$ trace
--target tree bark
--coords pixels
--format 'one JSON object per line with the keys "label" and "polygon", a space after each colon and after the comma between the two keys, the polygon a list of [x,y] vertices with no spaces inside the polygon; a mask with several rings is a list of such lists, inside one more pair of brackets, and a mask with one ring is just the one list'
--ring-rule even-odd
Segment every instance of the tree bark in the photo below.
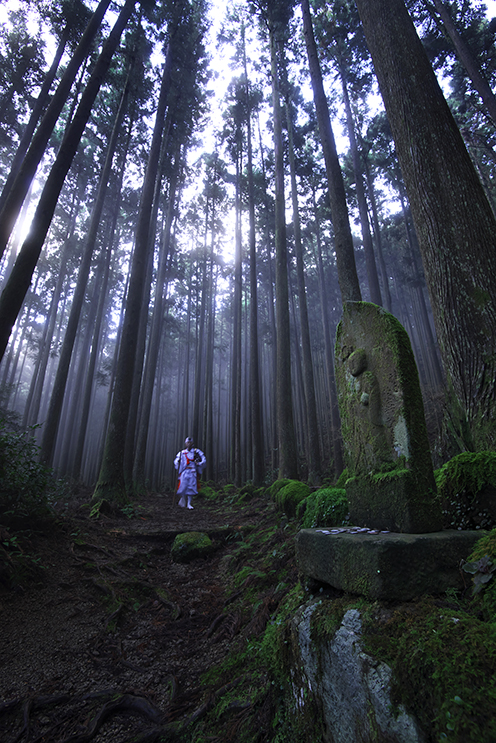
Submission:
{"label": "tree bark", "polygon": [[13,325],[18,314],[27,291],[50,225],[65,178],[75,155],[82,135],[91,112],[93,104],[104,79],[114,53],[117,48],[122,33],[133,11],[136,0],[127,0],[104,46],[83,94],[73,119],[67,128],[58,154],[44,187],[34,216],[29,235],[24,242],[10,276],[0,298],[0,359],[3,358]]}
{"label": "tree bark", "polygon": [[[462,417],[470,424],[478,422],[486,425],[490,441],[494,439],[494,409],[496,364],[496,220],[465,146],[410,18],[402,0],[356,0],[393,134],[416,229],[438,337],[448,381],[461,408]],[[471,447],[475,444],[467,431],[466,446]]]}
{"label": "tree bark", "polygon": [[291,183],[291,192],[293,213],[294,245],[296,260],[297,286],[301,340],[302,370],[307,436],[306,441],[308,473],[308,481],[312,484],[319,482],[321,477],[321,456],[318,429],[314,374],[310,334],[310,328],[305,281],[305,272],[297,187],[296,170],[293,135],[293,128],[289,95],[286,95],[286,112],[288,135],[288,147]]}
{"label": "tree bark", "polygon": [[124,460],[128,421],[131,399],[140,321],[143,303],[144,285],[150,250],[150,220],[166,109],[171,80],[172,61],[170,41],[164,66],[154,128],[143,185],[136,232],[134,250],[120,345],[112,405],[103,458],[98,480],[92,500],[106,499],[117,502],[125,502],[127,497],[124,473]]}
{"label": "tree bark", "polygon": [[279,478],[287,478],[296,479],[298,475],[296,438],[294,429],[291,378],[291,360],[287,253],[285,211],[282,125],[277,58],[277,43],[274,30],[269,28],[270,40],[274,142],[275,170],[275,242],[276,264],[276,315],[277,337],[277,366],[276,389],[279,444]]}
{"label": "tree bark", "polygon": [[114,156],[124,117],[126,111],[129,89],[130,71],[123,92],[110,138],[107,147],[105,162],[101,173],[94,205],[82,257],[68,321],[51,396],[47,419],[44,426],[40,455],[43,462],[51,464],[56,441],[71,359],[86,291],[91,266],[91,262],[99,228]]}
{"label": "tree bark", "polygon": [[475,89],[480,96],[486,109],[495,125],[496,123],[496,98],[487,81],[481,71],[476,59],[467,43],[459,32],[452,18],[448,8],[441,0],[432,0],[434,9],[430,2],[426,1],[426,5],[433,18],[437,21],[436,12],[439,16],[446,31],[454,46],[459,59],[464,67]]}
{"label": "tree bark", "polygon": [[343,303],[347,301],[361,301],[361,296],[356,267],[353,243],[349,220],[342,174],[340,167],[325,94],[322,77],[313,30],[309,4],[309,0],[301,0],[305,39],[315,106],[326,168],[332,221],[334,233],[336,258],[338,277]]}
{"label": "tree bark", "polygon": [[101,0],[88,24],[79,44],[69,62],[62,78],[42,119],[32,139],[31,144],[20,166],[15,166],[19,168],[11,186],[6,185],[2,193],[2,208],[0,214],[0,259],[3,254],[36,170],[44,154],[46,146],[62,109],[65,104],[75,77],[83,61],[90,52],[92,44],[111,0]]}
{"label": "tree bark", "polygon": [[339,64],[339,71],[342,87],[345,107],[348,136],[350,143],[357,199],[366,267],[371,302],[382,306],[382,298],[379,283],[368,216],[368,211],[363,179],[363,168],[355,131],[355,125],[348,88],[345,70]]}
{"label": "tree bark", "polygon": [[250,95],[247,67],[244,20],[242,26],[243,58],[245,85],[247,140],[248,209],[249,215],[250,305],[250,361],[249,359],[252,451],[252,471],[253,483],[258,486],[262,484],[264,479],[264,446],[263,429],[261,415],[261,399],[259,359],[257,265],[255,222],[255,199],[253,169],[253,156]]}

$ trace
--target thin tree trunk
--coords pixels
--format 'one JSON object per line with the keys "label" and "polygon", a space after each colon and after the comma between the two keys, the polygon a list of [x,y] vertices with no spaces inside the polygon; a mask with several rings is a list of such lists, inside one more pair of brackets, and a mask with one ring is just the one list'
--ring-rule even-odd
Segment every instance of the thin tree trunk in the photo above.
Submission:
{"label": "thin tree trunk", "polygon": [[97,484],[93,497],[94,500],[106,498],[121,503],[127,499],[124,475],[124,461],[128,419],[130,408],[140,321],[143,305],[144,286],[150,251],[150,218],[157,175],[162,136],[165,122],[165,113],[171,80],[172,58],[170,41],[164,66],[160,93],[152,139],[144,181],[139,212],[129,286],[123,325],[112,406],[103,459]]}
{"label": "thin tree trunk", "polygon": [[481,71],[476,59],[469,46],[458,31],[447,6],[440,0],[432,0],[434,7],[426,0],[425,4],[433,18],[437,22],[436,11],[439,16],[446,31],[454,46],[459,59],[464,67],[475,89],[480,96],[494,124],[496,124],[496,98],[487,81]]}
{"label": "thin tree trunk", "polygon": [[315,484],[321,480],[321,455],[319,441],[314,377],[306,290],[304,260],[297,188],[296,171],[291,110],[290,102],[287,94],[286,99],[286,112],[288,135],[290,172],[291,178],[291,191],[293,212],[294,246],[296,256],[297,284],[302,352],[302,366],[307,436],[306,441],[306,451],[308,470],[308,480],[310,484]]}
{"label": "thin tree trunk", "polygon": [[0,214],[0,259],[3,254],[24,200],[57,120],[65,104],[75,77],[82,63],[89,53],[96,35],[106,11],[110,4],[110,0],[101,0],[88,24],[86,29],[77,48],[69,61],[61,80],[43,117],[32,139],[28,150],[20,166],[16,165],[18,172],[11,186],[7,182],[2,195],[2,208]]}
{"label": "thin tree trunk", "polygon": [[[52,64],[45,77],[39,94],[34,105],[28,122],[24,130],[14,157],[11,164],[10,171],[4,184],[0,198],[0,215],[6,199],[11,190],[24,158],[27,152],[37,125],[40,118],[49,100],[49,92],[55,78],[69,35],[69,30],[67,26],[62,34],[53,59]],[[74,70],[74,77],[77,71],[78,70]]]}
{"label": "thin tree trunk", "polygon": [[157,276],[155,287],[154,306],[143,381],[142,404],[133,468],[133,488],[135,492],[143,492],[145,485],[145,462],[154,384],[160,347],[161,332],[163,327],[163,305],[164,289],[172,258],[171,251],[171,232],[175,211],[177,182],[180,163],[178,150],[176,154],[175,162],[169,187],[168,207]]}
{"label": "thin tree trunk", "polygon": [[368,211],[363,180],[363,168],[355,131],[355,124],[348,89],[345,71],[340,64],[339,72],[342,86],[348,134],[352,158],[355,183],[358,206],[367,274],[371,302],[382,306],[382,298],[379,283],[368,217]]}
{"label": "thin tree trunk", "polygon": [[111,171],[112,163],[126,110],[130,78],[129,72],[119,106],[111,135],[108,143],[105,162],[100,178],[88,232],[78,273],[78,277],[63,343],[60,354],[59,362],[52,392],[47,419],[45,423],[40,455],[43,462],[51,464],[53,455],[71,360],[88,281],[93,253],[97,237]]}
{"label": "thin tree trunk", "polygon": [[326,167],[332,221],[334,232],[336,259],[339,283],[343,302],[348,301],[361,301],[361,296],[356,267],[353,243],[347,208],[343,178],[339,162],[325,94],[310,13],[309,0],[301,0],[305,40],[314,99],[320,135]]}
{"label": "thin tree trunk", "polygon": [[59,152],[45,184],[35,213],[29,234],[22,247],[8,281],[0,297],[0,358],[3,357],[13,325],[21,307],[47,234],[66,175],[70,167],[92,109],[93,104],[104,79],[114,53],[119,43],[121,35],[133,11],[136,0],[126,0],[115,24],[105,43],[72,121],[67,128]]}
{"label": "thin tree trunk", "polygon": [[242,29],[244,74],[245,80],[245,94],[247,118],[247,164],[248,186],[249,231],[250,287],[250,352],[249,356],[250,372],[251,437],[252,441],[252,475],[254,485],[261,485],[264,478],[264,450],[263,429],[261,417],[261,399],[259,357],[258,323],[257,257],[256,252],[255,215],[255,195],[254,188],[250,96],[247,65],[244,21]]}
{"label": "thin tree trunk", "polygon": [[296,442],[294,429],[291,375],[291,361],[287,256],[284,185],[284,175],[282,125],[277,58],[277,44],[274,30],[269,28],[270,36],[272,95],[275,169],[275,240],[276,262],[276,313],[277,335],[277,373],[276,382],[277,412],[279,439],[279,477],[296,479],[298,475]]}

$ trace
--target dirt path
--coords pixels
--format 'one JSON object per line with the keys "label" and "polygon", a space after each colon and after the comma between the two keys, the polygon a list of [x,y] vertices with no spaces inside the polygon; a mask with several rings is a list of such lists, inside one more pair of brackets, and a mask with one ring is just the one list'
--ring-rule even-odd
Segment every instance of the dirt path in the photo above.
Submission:
{"label": "dirt path", "polygon": [[[80,513],[68,521],[63,519],[59,528],[33,538],[32,548],[44,567],[40,585],[0,594],[0,739],[3,743],[108,741],[125,743],[134,736],[202,713],[203,697],[201,675],[226,656],[234,629],[228,622],[219,622],[228,600],[227,579],[234,534],[259,523],[262,511],[267,519],[267,504],[254,503],[237,511],[198,500],[193,511],[178,508],[171,495],[146,497],[134,518],[104,518],[94,522]],[[206,531],[219,547],[209,560],[198,559],[189,564],[172,563],[169,552],[175,535],[187,531]],[[91,732],[98,714],[107,721]]]}

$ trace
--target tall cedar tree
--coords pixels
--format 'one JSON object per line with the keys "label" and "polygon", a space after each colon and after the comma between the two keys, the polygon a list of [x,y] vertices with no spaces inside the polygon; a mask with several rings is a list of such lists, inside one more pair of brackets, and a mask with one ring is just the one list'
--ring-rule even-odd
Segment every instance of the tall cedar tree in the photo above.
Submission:
{"label": "tall cedar tree", "polygon": [[473,448],[477,426],[484,425],[485,446],[494,446],[496,439],[494,411],[496,365],[496,220],[470,158],[409,15],[402,0],[356,0],[393,134],[417,233],[439,341],[450,388],[460,409],[461,418],[458,433],[466,447]]}
{"label": "tall cedar tree", "polygon": [[275,169],[275,244],[276,266],[276,299],[277,353],[276,386],[277,414],[279,442],[279,478],[298,478],[296,437],[294,425],[291,374],[290,320],[289,309],[288,267],[285,210],[282,117],[279,76],[279,54],[292,10],[284,3],[274,3],[268,2],[265,11],[270,46]]}
{"label": "tall cedar tree", "polygon": [[309,0],[301,0],[304,34],[315,106],[327,174],[332,223],[333,223],[338,278],[343,302],[348,301],[361,301],[361,295],[356,268],[354,251],[345,193],[343,178],[338,158],[334,136],[331,125],[328,106],[323,84],[322,76],[313,29],[310,11]]}
{"label": "tall cedar tree", "polygon": [[112,30],[103,47],[93,71],[82,95],[80,102],[73,118],[66,128],[63,140],[42,192],[31,226],[29,234],[22,246],[10,276],[0,296],[0,361],[3,357],[14,323],[21,308],[49,228],[65,178],[76,153],[79,143],[92,109],[96,97],[107,72],[114,53],[118,46],[121,35],[134,9],[137,0],[126,0]]}
{"label": "tall cedar tree", "polygon": [[1,198],[2,208],[0,214],[0,257],[3,255],[11,233],[39,164],[44,154],[46,146],[61,111],[67,100],[72,84],[81,65],[92,49],[93,42],[100,26],[104,15],[111,0],[101,0],[88,24],[79,44],[70,59],[59,84],[45,113],[34,135],[28,150],[20,165],[15,158],[13,165],[16,177],[8,178],[3,190]]}
{"label": "tall cedar tree", "polygon": [[93,496],[94,501],[105,499],[117,502],[125,502],[127,498],[124,470],[125,464],[126,440],[128,433],[128,420],[131,402],[138,339],[147,271],[150,255],[150,222],[166,111],[171,79],[174,33],[173,31],[169,39],[163,70],[160,93],[156,113],[154,128],[143,185],[135,237],[135,242],[118,358],[116,377],[109,424],[102,463],[97,484]]}

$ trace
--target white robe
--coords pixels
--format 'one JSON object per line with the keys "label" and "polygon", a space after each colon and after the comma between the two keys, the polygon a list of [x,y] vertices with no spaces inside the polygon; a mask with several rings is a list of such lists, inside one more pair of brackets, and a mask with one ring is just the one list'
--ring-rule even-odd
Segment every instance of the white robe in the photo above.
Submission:
{"label": "white robe", "polygon": [[[184,449],[177,454],[174,463],[176,470],[178,470],[178,482],[177,493],[180,497],[179,505],[183,507],[186,505],[186,497],[188,497],[188,504],[191,504],[191,496],[198,494],[198,477],[202,472],[206,463],[206,459],[204,454],[200,449],[191,448],[190,450]],[[195,454],[199,455],[201,461],[197,462],[194,461]]]}

